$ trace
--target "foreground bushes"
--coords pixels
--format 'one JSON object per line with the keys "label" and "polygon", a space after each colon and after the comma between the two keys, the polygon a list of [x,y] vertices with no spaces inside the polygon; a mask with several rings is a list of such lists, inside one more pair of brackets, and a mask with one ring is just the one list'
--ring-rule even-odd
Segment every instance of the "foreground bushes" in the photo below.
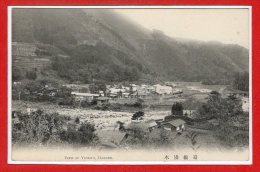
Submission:
{"label": "foreground bushes", "polygon": [[90,144],[94,142],[97,138],[95,131],[94,125],[87,123],[80,124],[75,122],[75,121],[60,115],[56,113],[51,114],[47,114],[40,110],[37,111],[30,114],[30,115],[17,112],[15,118],[13,118],[12,127],[12,139],[13,143],[28,144],[53,144],[58,143],[81,144]]}
{"label": "foreground bushes", "polygon": [[93,143],[93,144],[97,141],[97,137],[95,133],[94,134],[95,130],[94,125],[93,125],[89,123],[85,123],[81,125],[80,126],[78,130],[74,127],[69,127],[67,131],[62,131],[60,134],[60,139],[63,141],[73,144],[80,144],[84,145]]}

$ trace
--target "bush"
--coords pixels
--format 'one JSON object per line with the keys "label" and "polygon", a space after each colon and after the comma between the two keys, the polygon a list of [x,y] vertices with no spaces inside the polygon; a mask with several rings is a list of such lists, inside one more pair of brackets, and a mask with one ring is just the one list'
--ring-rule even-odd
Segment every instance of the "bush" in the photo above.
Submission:
{"label": "bush", "polygon": [[142,104],[139,102],[135,102],[133,105],[133,107],[142,107]]}
{"label": "bush", "polygon": [[[14,122],[12,124],[12,139],[13,143],[26,144],[45,144],[66,142],[72,144],[80,144],[87,145],[93,143],[98,140],[98,139],[95,133],[95,129],[93,124],[87,123],[79,124],[79,120],[77,123],[77,119],[72,123],[67,124],[67,120],[71,119],[65,116],[62,116],[56,113],[50,114],[45,114],[42,110],[38,110],[29,115],[21,113],[16,113],[20,123]],[[67,130],[64,129],[66,125],[67,126]]]}
{"label": "bush", "polygon": [[22,71],[18,68],[14,67],[12,70],[12,81],[18,81],[23,79]]}
{"label": "bush", "polygon": [[77,124],[81,123],[80,122],[80,118],[78,117],[76,117],[75,122]]}
{"label": "bush", "polygon": [[133,120],[137,120],[138,118],[142,118],[144,116],[144,112],[140,111],[139,111],[135,113],[134,113],[131,119]]}
{"label": "bush", "polygon": [[60,98],[58,102],[58,105],[71,106],[75,105],[75,101],[73,97],[62,97],[64,98]]}
{"label": "bush", "polygon": [[94,108],[98,110],[103,110],[104,111],[109,109],[110,105],[111,104],[106,103],[104,104],[98,105]]}
{"label": "bush", "polygon": [[26,74],[27,79],[34,80],[38,77],[37,76],[36,70],[30,70],[32,71],[27,71]]}
{"label": "bush", "polygon": [[181,103],[177,102],[176,103],[172,105],[172,111],[171,111],[173,115],[179,116],[183,116],[183,107]]}
{"label": "bush", "polygon": [[42,110],[38,110],[29,115],[20,113],[18,113],[19,125],[13,123],[12,138],[14,144],[15,142],[28,144],[31,143],[41,144],[45,144],[53,142],[60,142],[60,139],[59,134],[62,130],[62,127],[64,123],[64,118],[56,113],[52,114],[44,114]]}
{"label": "bush", "polygon": [[163,128],[158,129],[154,130],[150,133],[149,134],[147,138],[147,143],[148,141],[149,146],[155,147],[159,147],[161,148],[165,146],[165,147],[170,146],[168,145],[172,143],[171,137],[168,131],[167,133]]}
{"label": "bush", "polygon": [[131,135],[129,136],[128,137],[126,141],[127,144],[138,146],[136,145],[142,145],[146,144],[148,140],[147,141],[147,136],[145,131],[140,127],[138,126],[134,126],[136,127],[131,128]]}
{"label": "bush", "polygon": [[72,144],[79,144],[88,145],[97,141],[97,137],[95,133],[95,129],[93,124],[87,123],[82,123],[77,131],[77,127],[73,127],[69,128],[68,129],[67,131],[63,131],[61,134],[61,140]]}

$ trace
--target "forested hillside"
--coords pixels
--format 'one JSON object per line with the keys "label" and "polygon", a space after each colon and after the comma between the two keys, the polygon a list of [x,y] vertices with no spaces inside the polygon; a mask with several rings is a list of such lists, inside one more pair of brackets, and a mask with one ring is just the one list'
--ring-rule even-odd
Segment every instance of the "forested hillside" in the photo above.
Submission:
{"label": "forested hillside", "polygon": [[[49,56],[51,61],[49,68],[44,68],[45,72],[39,72],[42,76],[45,73],[52,74],[67,82],[76,82],[88,83],[94,80],[107,81],[137,81],[141,79],[148,80],[161,80],[227,82],[238,72],[248,71],[249,55],[247,49],[237,45],[227,45],[213,42],[183,41],[170,37],[159,31],[154,31],[146,29],[123,17],[111,10],[75,9],[14,9],[12,21],[12,42],[19,42],[30,43],[37,46],[38,51],[42,49],[39,45],[43,44],[54,48],[56,51],[49,52]],[[57,52],[62,52],[63,56],[67,56],[67,58],[60,57]]]}

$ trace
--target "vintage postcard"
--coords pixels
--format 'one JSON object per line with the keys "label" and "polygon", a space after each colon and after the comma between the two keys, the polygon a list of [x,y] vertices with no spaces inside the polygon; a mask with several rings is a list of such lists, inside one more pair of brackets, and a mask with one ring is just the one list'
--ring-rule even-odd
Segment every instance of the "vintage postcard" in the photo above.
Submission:
{"label": "vintage postcard", "polygon": [[202,6],[179,7],[173,6],[76,6],[33,6],[24,7],[14,6],[8,8],[8,38],[9,54],[8,63],[9,67],[8,84],[9,93],[8,108],[9,136],[8,159],[10,164],[252,164],[252,98],[251,85],[252,81],[251,60],[251,8],[247,6]]}

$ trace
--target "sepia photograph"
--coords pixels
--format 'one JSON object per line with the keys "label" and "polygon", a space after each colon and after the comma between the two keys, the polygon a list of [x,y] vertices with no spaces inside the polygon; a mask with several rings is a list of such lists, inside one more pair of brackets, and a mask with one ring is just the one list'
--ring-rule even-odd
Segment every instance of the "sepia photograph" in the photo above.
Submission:
{"label": "sepia photograph", "polygon": [[252,160],[252,94],[251,85],[252,81],[251,52],[251,7],[155,7],[130,6],[68,7],[15,7],[8,8],[8,53],[9,75],[8,90],[9,94],[8,107],[8,161],[13,164],[209,164],[250,164]]}

